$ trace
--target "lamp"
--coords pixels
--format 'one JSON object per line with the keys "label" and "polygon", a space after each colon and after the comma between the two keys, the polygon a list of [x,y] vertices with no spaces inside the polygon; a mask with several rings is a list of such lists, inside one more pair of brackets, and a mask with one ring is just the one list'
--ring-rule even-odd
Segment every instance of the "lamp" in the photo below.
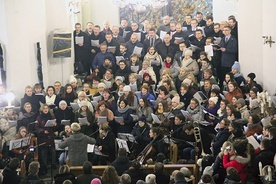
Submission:
{"label": "lamp", "polygon": [[14,99],[15,98],[15,94],[12,92],[7,92],[5,96],[7,101],[8,101],[8,107],[12,107],[11,104],[11,103]]}

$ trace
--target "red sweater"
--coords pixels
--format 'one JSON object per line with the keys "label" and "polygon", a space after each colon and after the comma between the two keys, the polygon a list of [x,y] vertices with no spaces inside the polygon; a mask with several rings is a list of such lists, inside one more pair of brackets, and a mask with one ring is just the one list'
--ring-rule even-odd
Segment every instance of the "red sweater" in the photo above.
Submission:
{"label": "red sweater", "polygon": [[230,157],[229,153],[228,155],[223,155],[223,167],[226,169],[230,167],[234,167],[237,171],[241,179],[242,183],[246,183],[247,180],[247,176],[248,164],[250,161],[250,155],[247,155],[247,157],[245,157],[233,155]]}

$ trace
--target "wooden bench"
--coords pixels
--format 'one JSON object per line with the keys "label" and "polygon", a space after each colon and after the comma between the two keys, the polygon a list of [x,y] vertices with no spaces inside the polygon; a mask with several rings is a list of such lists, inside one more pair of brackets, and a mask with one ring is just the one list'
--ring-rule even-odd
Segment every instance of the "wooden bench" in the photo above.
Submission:
{"label": "wooden bench", "polygon": [[[193,184],[195,184],[197,180],[197,168],[196,164],[165,164],[164,167],[164,173],[170,175],[174,170],[178,170],[183,167],[187,167],[195,177],[194,181],[193,179]],[[93,166],[93,174],[95,174],[101,176],[102,176],[103,172],[107,166],[108,165],[101,165],[99,166]],[[70,168],[70,172],[71,172],[76,176],[83,174],[82,166],[71,166]],[[142,168],[145,172],[149,174],[154,172],[154,165],[143,165]]]}

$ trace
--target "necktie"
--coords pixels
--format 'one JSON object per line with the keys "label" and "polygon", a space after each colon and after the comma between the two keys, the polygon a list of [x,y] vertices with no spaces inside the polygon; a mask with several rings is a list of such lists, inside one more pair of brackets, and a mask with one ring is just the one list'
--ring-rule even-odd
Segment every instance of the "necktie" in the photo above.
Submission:
{"label": "necktie", "polygon": [[229,39],[227,36],[225,40],[227,43]]}

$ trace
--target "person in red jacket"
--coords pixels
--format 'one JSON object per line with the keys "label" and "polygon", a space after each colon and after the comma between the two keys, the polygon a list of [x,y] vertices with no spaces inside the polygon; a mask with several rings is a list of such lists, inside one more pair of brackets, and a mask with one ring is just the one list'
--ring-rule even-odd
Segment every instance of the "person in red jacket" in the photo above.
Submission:
{"label": "person in red jacket", "polygon": [[262,134],[263,126],[262,128],[261,121],[258,115],[254,114],[250,116],[248,120],[248,129],[246,133],[246,137],[248,137],[255,134],[259,135]]}
{"label": "person in red jacket", "polygon": [[232,151],[227,149],[224,151],[223,160],[223,167],[226,169],[230,167],[234,167],[237,171],[240,177],[243,184],[245,184],[247,180],[247,175],[248,165],[250,161],[250,157],[251,158],[249,154],[247,154],[247,146],[245,142],[242,142],[238,141],[233,144],[233,147],[236,153],[237,154],[232,155],[228,154]]}

